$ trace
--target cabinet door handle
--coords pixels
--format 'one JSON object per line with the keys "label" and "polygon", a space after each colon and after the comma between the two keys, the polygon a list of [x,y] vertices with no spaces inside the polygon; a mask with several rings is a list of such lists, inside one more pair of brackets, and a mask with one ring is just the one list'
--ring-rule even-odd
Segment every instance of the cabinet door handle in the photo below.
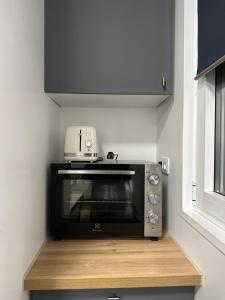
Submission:
{"label": "cabinet door handle", "polygon": [[162,84],[164,91],[166,88],[166,80],[164,75],[162,78]]}
{"label": "cabinet door handle", "polygon": [[121,299],[117,296],[111,296],[113,297],[108,297],[107,300],[119,300]]}

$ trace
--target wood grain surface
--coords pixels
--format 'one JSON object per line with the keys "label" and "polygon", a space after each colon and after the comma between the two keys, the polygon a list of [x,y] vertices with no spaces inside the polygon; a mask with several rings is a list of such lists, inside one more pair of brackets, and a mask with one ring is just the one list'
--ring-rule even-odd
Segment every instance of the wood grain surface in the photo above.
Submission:
{"label": "wood grain surface", "polygon": [[184,253],[171,237],[167,235],[159,241],[151,241],[148,239],[113,239],[48,241],[42,248],[39,255],[26,275],[24,281],[24,290],[47,290],[80,289],[115,288],[154,287],[181,286],[193,286],[201,284],[201,275],[187,258]]}

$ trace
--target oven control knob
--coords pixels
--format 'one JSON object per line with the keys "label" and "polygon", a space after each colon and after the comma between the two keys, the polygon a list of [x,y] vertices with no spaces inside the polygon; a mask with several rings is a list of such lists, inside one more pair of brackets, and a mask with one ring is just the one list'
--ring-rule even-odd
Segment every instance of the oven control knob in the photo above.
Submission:
{"label": "oven control knob", "polygon": [[160,203],[160,195],[158,194],[153,193],[149,193],[148,198],[149,202],[153,205],[156,205]]}
{"label": "oven control knob", "polygon": [[153,211],[149,211],[149,216],[148,214],[149,221],[151,224],[155,224],[159,222],[159,218],[158,214],[154,213]]}
{"label": "oven control knob", "polygon": [[159,184],[160,178],[157,174],[151,174],[148,178],[149,183],[152,185],[158,185]]}

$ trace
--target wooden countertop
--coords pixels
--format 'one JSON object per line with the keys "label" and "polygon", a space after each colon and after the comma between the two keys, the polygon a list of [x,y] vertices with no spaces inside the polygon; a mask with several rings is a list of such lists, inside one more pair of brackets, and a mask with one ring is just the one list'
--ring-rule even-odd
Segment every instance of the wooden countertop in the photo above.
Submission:
{"label": "wooden countertop", "polygon": [[44,245],[35,261],[25,277],[24,282],[24,290],[49,290],[72,289],[120,288],[151,287],[186,286],[195,286],[201,284],[201,275],[195,268],[172,238],[167,235],[162,239],[158,241],[151,241],[147,239],[122,239],[76,240],[49,241]]}

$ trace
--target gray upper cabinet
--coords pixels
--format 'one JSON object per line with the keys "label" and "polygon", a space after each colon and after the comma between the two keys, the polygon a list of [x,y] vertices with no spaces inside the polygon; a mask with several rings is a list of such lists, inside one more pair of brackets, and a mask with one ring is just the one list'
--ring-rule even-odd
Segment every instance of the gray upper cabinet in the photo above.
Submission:
{"label": "gray upper cabinet", "polygon": [[82,94],[161,95],[168,95],[173,93],[173,51],[174,43],[173,39],[174,27],[174,0],[45,0],[45,92],[50,93]]}

